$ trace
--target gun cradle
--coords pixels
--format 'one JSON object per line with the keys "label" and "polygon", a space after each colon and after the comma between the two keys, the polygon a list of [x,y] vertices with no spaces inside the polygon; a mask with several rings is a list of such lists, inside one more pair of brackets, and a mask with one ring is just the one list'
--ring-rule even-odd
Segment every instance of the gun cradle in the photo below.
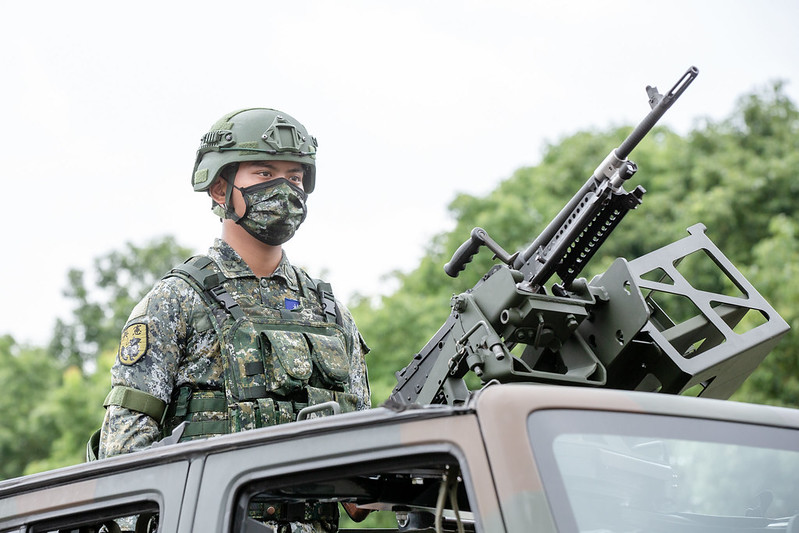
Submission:
{"label": "gun cradle", "polygon": [[[595,308],[590,319],[583,322],[577,332],[586,339],[608,370],[608,387],[635,390],[657,391],[678,394],[691,389],[699,396],[726,399],[742,384],[789,329],[788,325],[705,234],[705,226],[698,224],[688,228],[689,236],[630,262],[618,258],[605,273],[591,281],[591,285],[602,286],[609,296],[608,300]],[[639,326],[639,317],[642,310],[646,312],[647,320]],[[692,261],[693,268],[684,267]]]}
{"label": "gun cradle", "polygon": [[581,289],[563,297],[531,292],[521,283],[522,275],[502,265],[496,268],[473,290],[453,298],[456,324],[452,331],[461,356],[469,367],[485,382],[495,379],[504,382],[522,381],[563,382],[586,385],[604,385],[606,381],[605,368],[582,337],[573,333],[589,315],[588,308],[596,303],[596,297],[585,284],[574,284]]}

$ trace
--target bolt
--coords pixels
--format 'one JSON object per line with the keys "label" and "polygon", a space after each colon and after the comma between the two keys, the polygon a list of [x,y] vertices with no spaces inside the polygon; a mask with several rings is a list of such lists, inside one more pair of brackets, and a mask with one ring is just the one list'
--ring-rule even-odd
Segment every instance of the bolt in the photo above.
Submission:
{"label": "bolt", "polygon": [[575,330],[579,325],[579,323],[574,315],[570,314],[566,316],[566,327],[571,331]]}

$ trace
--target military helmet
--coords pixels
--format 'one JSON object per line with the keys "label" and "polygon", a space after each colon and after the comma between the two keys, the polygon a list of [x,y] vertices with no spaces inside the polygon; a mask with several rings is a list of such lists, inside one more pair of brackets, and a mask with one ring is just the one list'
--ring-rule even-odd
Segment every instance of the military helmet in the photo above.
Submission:
{"label": "military helmet", "polygon": [[278,160],[298,162],[302,164],[305,170],[303,185],[306,193],[311,193],[315,186],[315,160],[318,143],[315,138],[307,133],[306,128],[298,121],[289,115],[278,110],[265,108],[250,108],[232,112],[219,119],[202,138],[195,161],[192,183],[195,191],[207,191],[214,180],[226,165],[246,161]]}

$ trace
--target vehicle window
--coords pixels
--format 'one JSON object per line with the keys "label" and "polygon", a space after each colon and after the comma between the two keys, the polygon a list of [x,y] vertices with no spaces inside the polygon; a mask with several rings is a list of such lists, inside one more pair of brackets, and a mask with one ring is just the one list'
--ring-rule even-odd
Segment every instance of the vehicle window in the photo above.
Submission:
{"label": "vehicle window", "polygon": [[610,413],[557,410],[534,413],[528,421],[528,428],[549,501],[560,530],[618,532],[645,531],[798,531],[799,521],[799,431],[747,424],[628,413]]}
{"label": "vehicle window", "polygon": [[[355,531],[371,528],[381,528],[385,531],[397,531],[400,524],[404,531],[475,531],[475,522],[464,482],[464,475],[456,459],[449,454],[437,453],[423,456],[403,457],[267,479],[251,483],[239,491],[233,529],[237,533],[267,532],[273,530],[282,531],[291,521],[310,521],[320,523],[322,531],[334,531],[340,523],[340,532]],[[348,513],[364,521],[357,522],[349,518]]]}
{"label": "vehicle window", "polygon": [[124,532],[145,533],[154,533],[158,526],[158,505],[154,502],[144,502],[136,504],[120,506],[64,516],[39,522],[28,529],[31,533],[120,533]]}

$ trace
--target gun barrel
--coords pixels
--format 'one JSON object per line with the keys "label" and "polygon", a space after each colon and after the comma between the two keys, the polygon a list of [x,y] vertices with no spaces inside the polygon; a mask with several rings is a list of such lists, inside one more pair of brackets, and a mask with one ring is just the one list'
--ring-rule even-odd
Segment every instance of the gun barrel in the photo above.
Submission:
{"label": "gun barrel", "polygon": [[[652,101],[656,103],[648,114],[622,143],[619,147],[611,151],[582,187],[563,208],[535,240],[532,244],[519,254],[515,261],[514,268],[522,269],[539,250],[548,245],[561,230],[578,205],[583,201],[588,193],[596,190],[601,183],[608,178],[625,163],[627,157],[698,75],[698,69],[692,65],[675,84],[665,96],[656,95],[652,97]],[[535,265],[528,265],[535,273],[532,277],[537,280],[541,277]],[[650,88],[656,93],[655,88]]]}
{"label": "gun barrel", "polygon": [[657,104],[615,151],[615,155],[621,160],[626,159],[632,151],[647,134],[696,77],[699,71],[695,66],[691,66],[672,88]]}

